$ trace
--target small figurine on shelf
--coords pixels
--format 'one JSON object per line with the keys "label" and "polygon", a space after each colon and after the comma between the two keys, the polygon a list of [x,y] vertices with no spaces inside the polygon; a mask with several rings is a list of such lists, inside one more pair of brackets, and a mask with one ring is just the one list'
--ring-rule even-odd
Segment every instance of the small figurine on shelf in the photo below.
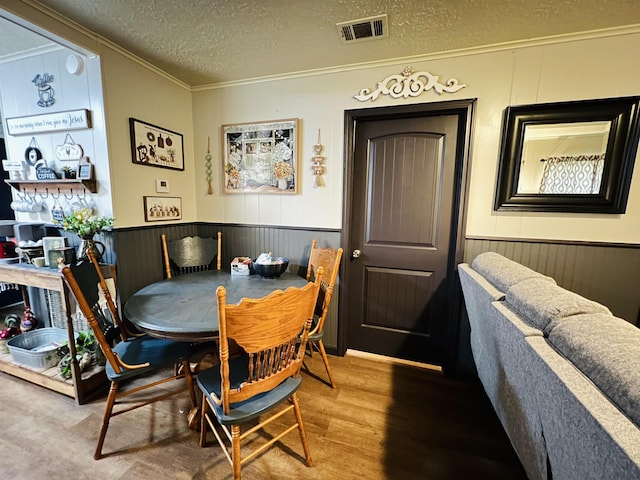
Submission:
{"label": "small figurine on shelf", "polygon": [[37,320],[29,306],[25,306],[24,311],[24,315],[21,321],[20,326],[20,331],[23,333],[35,329],[37,324]]}
{"label": "small figurine on shelf", "polygon": [[20,320],[19,316],[15,314],[10,314],[5,317],[4,322],[7,328],[3,330],[0,330],[0,353],[9,354],[7,353],[11,353],[6,345],[6,342],[10,339],[21,333],[18,327]]}

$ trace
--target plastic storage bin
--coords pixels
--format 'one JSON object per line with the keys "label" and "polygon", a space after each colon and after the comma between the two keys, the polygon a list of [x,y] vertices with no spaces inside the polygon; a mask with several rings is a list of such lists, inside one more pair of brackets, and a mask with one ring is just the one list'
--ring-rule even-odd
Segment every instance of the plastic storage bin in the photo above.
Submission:
{"label": "plastic storage bin", "polygon": [[11,354],[13,361],[30,367],[44,369],[50,368],[56,365],[60,359],[56,351],[58,347],[68,340],[67,332],[63,329],[53,327],[33,330],[14,337],[7,341],[7,346]]}

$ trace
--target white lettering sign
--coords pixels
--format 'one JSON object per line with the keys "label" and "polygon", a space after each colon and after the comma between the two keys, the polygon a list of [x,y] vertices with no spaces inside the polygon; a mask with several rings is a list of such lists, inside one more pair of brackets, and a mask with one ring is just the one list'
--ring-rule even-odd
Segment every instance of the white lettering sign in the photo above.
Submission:
{"label": "white lettering sign", "polygon": [[6,118],[7,130],[10,135],[18,135],[39,133],[63,130],[71,130],[91,128],[90,113],[86,108],[79,110],[69,111],[22,117]]}

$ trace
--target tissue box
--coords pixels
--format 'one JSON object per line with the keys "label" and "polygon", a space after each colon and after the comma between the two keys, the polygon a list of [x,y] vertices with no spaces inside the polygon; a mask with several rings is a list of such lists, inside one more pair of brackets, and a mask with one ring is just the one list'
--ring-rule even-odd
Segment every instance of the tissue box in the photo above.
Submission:
{"label": "tissue box", "polygon": [[231,263],[231,275],[237,275],[246,276],[250,275],[250,265],[252,261],[250,257],[235,257]]}

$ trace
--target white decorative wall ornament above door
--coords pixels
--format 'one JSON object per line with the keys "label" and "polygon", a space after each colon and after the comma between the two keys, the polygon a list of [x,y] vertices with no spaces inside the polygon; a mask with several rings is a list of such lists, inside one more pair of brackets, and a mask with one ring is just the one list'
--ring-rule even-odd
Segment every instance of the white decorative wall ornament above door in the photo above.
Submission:
{"label": "white decorative wall ornament above door", "polygon": [[415,72],[411,67],[407,67],[399,74],[390,75],[381,81],[377,83],[377,88],[373,91],[367,88],[363,88],[354,98],[362,102],[369,100],[375,101],[380,94],[391,96],[393,98],[401,98],[416,97],[429,90],[433,89],[436,93],[441,94],[444,92],[450,93],[454,93],[465,87],[467,84],[459,84],[458,80],[453,78],[449,79],[445,85],[439,82],[439,76],[430,73],[426,71]]}

